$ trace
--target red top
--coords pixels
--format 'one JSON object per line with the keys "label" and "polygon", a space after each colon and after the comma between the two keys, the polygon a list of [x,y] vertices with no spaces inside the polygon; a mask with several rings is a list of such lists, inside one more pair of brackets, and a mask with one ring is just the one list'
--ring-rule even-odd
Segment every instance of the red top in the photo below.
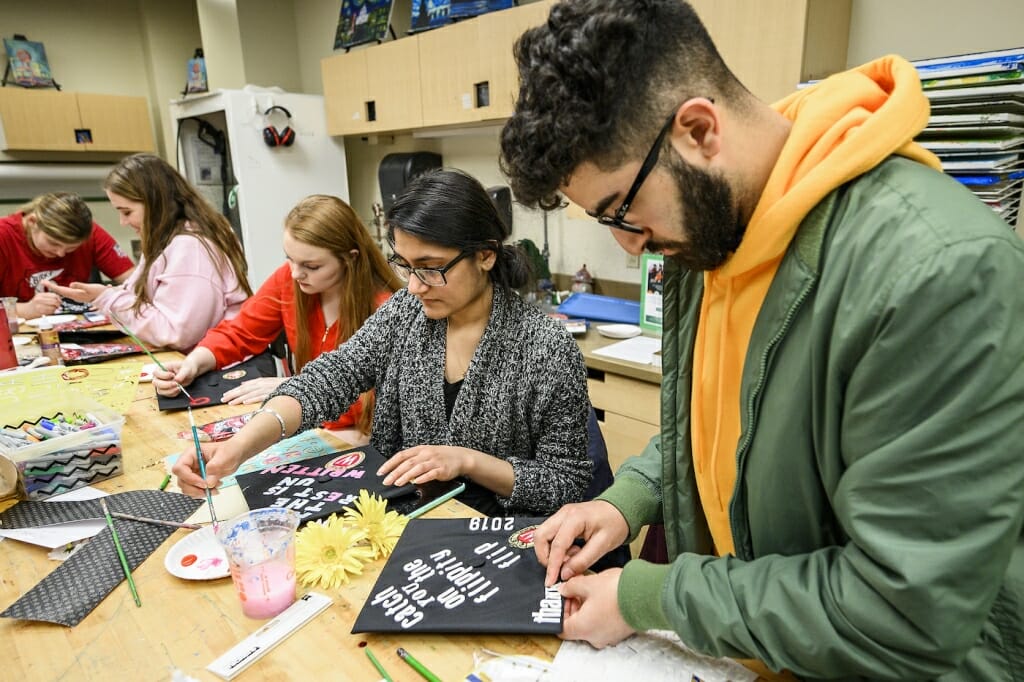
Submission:
{"label": "red top", "polygon": [[110,279],[116,278],[134,267],[134,263],[123,251],[110,234],[94,222],[91,235],[77,248],[63,257],[50,259],[34,252],[29,245],[22,222],[23,214],[18,212],[0,218],[0,252],[4,265],[0,270],[0,296],[17,296],[19,301],[28,301],[35,295],[37,285],[44,280],[49,279],[62,286],[67,286],[74,282],[88,282],[94,266]]}
{"label": "red top", "polygon": [[[271,275],[253,296],[245,301],[236,317],[224,320],[208,331],[198,345],[209,349],[214,355],[218,369],[264,351],[269,343],[276,339],[283,326],[289,347],[297,348],[296,314],[293,282],[288,264],[284,264]],[[338,346],[338,326],[337,321],[327,330],[318,296],[306,323],[311,341],[311,359]],[[358,401],[335,421],[323,423],[326,429],[344,429],[354,427],[363,411]],[[375,296],[375,309],[389,299],[391,293],[381,292]]]}

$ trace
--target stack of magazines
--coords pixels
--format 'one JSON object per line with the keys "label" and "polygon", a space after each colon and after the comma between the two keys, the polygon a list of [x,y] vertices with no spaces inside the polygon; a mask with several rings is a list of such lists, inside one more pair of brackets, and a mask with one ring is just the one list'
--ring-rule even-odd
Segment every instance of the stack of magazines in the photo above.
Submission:
{"label": "stack of magazines", "polygon": [[925,93],[931,101],[931,115],[927,126],[917,139],[920,144],[938,155],[945,171],[966,186],[1012,227],[1018,226],[1024,181],[1024,47],[1006,50],[944,57],[913,62],[920,75]]}

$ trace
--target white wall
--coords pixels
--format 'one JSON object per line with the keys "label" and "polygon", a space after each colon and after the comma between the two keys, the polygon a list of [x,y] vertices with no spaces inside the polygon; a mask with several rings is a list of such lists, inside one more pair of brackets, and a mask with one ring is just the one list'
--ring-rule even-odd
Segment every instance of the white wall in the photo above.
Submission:
{"label": "white wall", "polygon": [[854,66],[890,53],[898,54],[912,60],[982,51],[1021,47],[1024,43],[1024,3],[1020,0],[983,0],[970,2],[959,0],[853,0],[847,66]]}

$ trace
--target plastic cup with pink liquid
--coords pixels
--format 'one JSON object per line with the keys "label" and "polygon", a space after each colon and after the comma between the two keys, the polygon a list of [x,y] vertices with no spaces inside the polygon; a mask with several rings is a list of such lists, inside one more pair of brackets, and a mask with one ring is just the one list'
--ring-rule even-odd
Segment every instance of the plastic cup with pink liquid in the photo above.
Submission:
{"label": "plastic cup with pink liquid", "polygon": [[242,604],[243,613],[250,618],[265,619],[278,615],[295,601],[295,532],[301,517],[293,510],[273,508],[256,509],[219,524],[216,534],[227,555],[233,582]]}

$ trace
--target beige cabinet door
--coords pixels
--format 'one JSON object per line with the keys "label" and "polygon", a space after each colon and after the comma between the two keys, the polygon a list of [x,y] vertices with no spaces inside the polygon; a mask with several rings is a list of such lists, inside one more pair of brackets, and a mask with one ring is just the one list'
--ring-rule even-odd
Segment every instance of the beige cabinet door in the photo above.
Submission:
{"label": "beige cabinet door", "polygon": [[155,152],[155,146],[147,99],[141,97],[87,94],[78,92],[78,106],[81,120],[80,129],[90,131],[92,142],[84,146],[90,151],[142,152]]}
{"label": "beige cabinet door", "polygon": [[322,79],[327,123],[327,130],[330,135],[347,135],[367,132],[369,129],[367,103],[370,98],[369,93],[367,71],[367,54],[378,48],[372,48],[332,56],[321,60]]}
{"label": "beige cabinet door", "polygon": [[367,105],[372,107],[376,116],[376,121],[369,122],[369,129],[379,131],[403,130],[421,127],[423,123],[421,99],[418,35],[385,43],[368,51],[366,64],[369,96]]}
{"label": "beige cabinet door", "polygon": [[513,55],[514,44],[521,34],[529,28],[543,24],[546,20],[554,0],[544,0],[539,2],[479,16],[479,41],[481,49],[480,57],[489,83],[490,105],[481,109],[481,119],[503,119],[512,115],[519,85],[518,72]]}
{"label": "beige cabinet door", "polygon": [[75,132],[80,120],[76,94],[49,90],[34,90],[11,87],[0,88],[0,122],[3,128],[2,150],[15,150],[80,151],[87,146],[76,142]]}
{"label": "beige cabinet door", "polygon": [[489,78],[480,57],[481,47],[479,40],[479,19],[471,19],[418,35],[419,47],[423,126],[430,126],[471,123],[481,120],[482,89]]}

